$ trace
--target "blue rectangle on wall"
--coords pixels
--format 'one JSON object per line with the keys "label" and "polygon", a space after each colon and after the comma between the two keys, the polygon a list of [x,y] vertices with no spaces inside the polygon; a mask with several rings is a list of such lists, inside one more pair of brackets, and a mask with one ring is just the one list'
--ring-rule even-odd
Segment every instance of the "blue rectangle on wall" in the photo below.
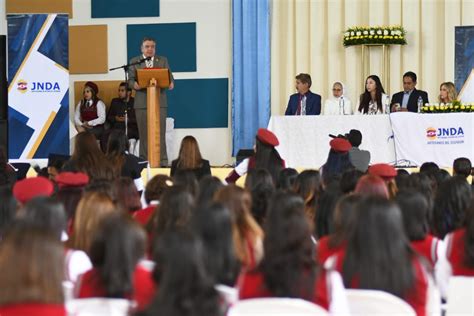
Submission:
{"label": "blue rectangle on wall", "polygon": [[167,23],[165,24],[149,24],[127,25],[127,52],[128,60],[136,56],[141,54],[141,42],[144,37],[150,37],[156,39],[156,54],[167,57],[171,68],[172,72],[195,72],[197,68],[196,65],[196,23]]}
{"label": "blue rectangle on wall", "polygon": [[158,17],[160,14],[160,0],[91,0],[91,12],[92,18],[112,18],[135,17]]}
{"label": "blue rectangle on wall", "polygon": [[175,120],[175,128],[224,128],[228,127],[228,78],[219,78],[217,79],[194,79],[176,80],[174,89],[167,92],[168,96],[168,117],[173,117]]}

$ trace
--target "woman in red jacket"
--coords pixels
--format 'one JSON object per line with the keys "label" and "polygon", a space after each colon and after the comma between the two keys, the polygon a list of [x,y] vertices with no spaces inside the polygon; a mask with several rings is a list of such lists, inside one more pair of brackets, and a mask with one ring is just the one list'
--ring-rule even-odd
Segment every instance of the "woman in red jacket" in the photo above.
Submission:
{"label": "woman in red jacket", "polygon": [[15,223],[3,237],[0,247],[0,292],[0,315],[5,316],[66,316],[62,283],[64,276],[64,248],[56,236],[50,232],[46,232],[44,228],[36,227],[32,221],[24,221]]}
{"label": "woman in red jacket", "polygon": [[155,291],[155,286],[150,272],[138,265],[139,260],[144,256],[145,250],[145,233],[138,223],[122,214],[110,214],[110,217],[104,219],[95,235],[91,247],[90,255],[94,268],[81,276],[76,289],[76,297],[81,298],[101,297],[116,298],[126,298],[135,301],[137,305],[137,310],[142,310],[150,303]]}

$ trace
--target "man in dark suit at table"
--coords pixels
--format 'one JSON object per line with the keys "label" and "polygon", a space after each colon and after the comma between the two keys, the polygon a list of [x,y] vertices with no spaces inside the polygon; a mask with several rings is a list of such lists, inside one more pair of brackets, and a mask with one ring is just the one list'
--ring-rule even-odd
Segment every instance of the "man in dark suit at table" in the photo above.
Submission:
{"label": "man in dark suit at table", "polygon": [[403,89],[405,90],[394,94],[391,100],[391,112],[418,112],[418,101],[422,99],[422,104],[429,103],[428,98],[427,92],[420,90],[415,89],[417,82],[417,76],[414,72],[408,71],[403,76]]}
{"label": "man in dark suit at table", "polygon": [[295,77],[296,81],[296,87],[297,93],[291,95],[288,104],[285,115],[319,115],[321,111],[321,96],[313,93],[309,90],[312,84],[310,75],[308,74],[301,73]]}
{"label": "man in dark suit at table", "polygon": [[[136,91],[134,105],[136,118],[138,126],[140,139],[139,154],[140,158],[147,159],[148,152],[147,145],[147,112],[146,108],[147,104],[147,90],[140,88],[137,82],[137,69],[150,68],[165,68],[170,69],[167,58],[163,56],[155,56],[156,44],[156,40],[146,37],[142,40],[141,50],[142,54],[131,59],[130,62],[132,64],[148,58],[150,60],[145,60],[138,64],[130,67],[128,73],[129,79],[128,86]],[[165,138],[167,110],[167,102],[166,89],[160,89],[160,155],[160,166],[168,166]],[[168,89],[171,90],[174,88],[174,81],[172,73],[171,76],[171,81]]]}

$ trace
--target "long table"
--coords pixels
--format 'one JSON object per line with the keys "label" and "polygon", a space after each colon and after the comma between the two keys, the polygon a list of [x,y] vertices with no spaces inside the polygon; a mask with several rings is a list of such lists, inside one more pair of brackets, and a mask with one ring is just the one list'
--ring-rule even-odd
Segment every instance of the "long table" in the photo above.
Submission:
{"label": "long table", "polygon": [[[387,115],[310,116],[275,116],[271,117],[268,128],[276,134],[280,141],[277,150],[286,162],[287,166],[297,168],[318,168],[324,164],[328,156],[330,139],[329,134],[347,134],[351,128],[360,130],[363,136],[361,149],[369,150],[371,154],[371,163],[384,162],[394,164],[404,160],[405,165],[419,165],[426,161],[433,161],[444,167],[450,167],[454,159],[461,156],[467,157],[474,162],[473,143],[473,129],[474,113],[430,114],[401,113],[394,113]],[[437,134],[440,127],[445,133],[447,128],[457,128],[457,133],[448,139],[441,135],[435,139],[427,137],[428,132],[432,135],[434,129]],[[454,132],[454,130],[448,130],[448,134]],[[459,128],[463,130],[459,135]],[[439,144],[442,138],[443,144]],[[445,145],[444,141],[449,141]]]}

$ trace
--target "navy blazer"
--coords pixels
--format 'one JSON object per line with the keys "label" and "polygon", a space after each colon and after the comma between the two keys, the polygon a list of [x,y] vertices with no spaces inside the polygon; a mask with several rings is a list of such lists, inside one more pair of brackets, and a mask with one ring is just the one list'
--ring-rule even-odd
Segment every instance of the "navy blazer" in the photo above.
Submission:
{"label": "navy blazer", "polygon": [[[421,96],[423,100],[423,104],[428,103],[429,103],[428,99],[428,95],[427,92],[420,90],[414,89],[412,93],[410,95],[407,105],[407,110],[411,112],[416,112],[418,111],[418,107],[417,103],[418,101],[418,97]],[[395,93],[392,97],[391,102],[391,108],[394,103],[399,103],[401,107],[403,99],[404,91],[400,91],[402,92]]]}
{"label": "navy blazer", "polygon": [[[321,111],[321,95],[315,94],[310,91],[306,92],[306,115],[319,115]],[[296,94],[291,95],[289,99],[288,105],[286,110],[285,115],[296,115],[297,110],[299,101],[299,93],[294,93]]]}

